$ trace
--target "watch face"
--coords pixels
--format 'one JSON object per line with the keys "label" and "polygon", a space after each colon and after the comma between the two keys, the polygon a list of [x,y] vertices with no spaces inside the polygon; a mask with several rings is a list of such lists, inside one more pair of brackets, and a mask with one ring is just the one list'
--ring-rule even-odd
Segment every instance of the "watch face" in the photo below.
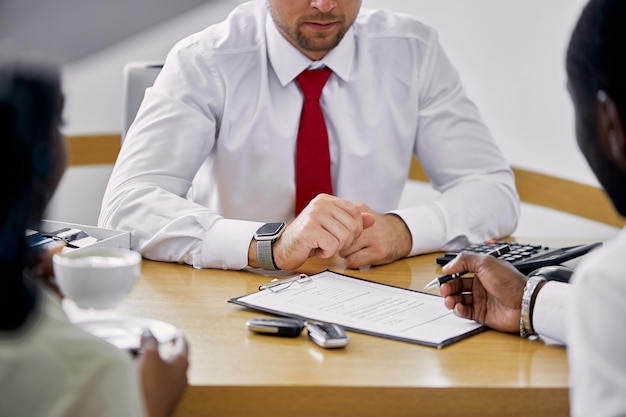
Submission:
{"label": "watch face", "polygon": [[262,226],[257,230],[256,234],[257,238],[276,236],[284,227],[284,223],[277,222],[279,223],[268,223]]}

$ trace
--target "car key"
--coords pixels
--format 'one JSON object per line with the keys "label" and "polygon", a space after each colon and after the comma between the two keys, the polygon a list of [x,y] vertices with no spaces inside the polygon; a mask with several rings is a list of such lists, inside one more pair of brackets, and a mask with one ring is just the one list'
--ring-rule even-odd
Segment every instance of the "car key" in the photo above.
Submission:
{"label": "car key", "polygon": [[310,339],[319,346],[325,348],[340,348],[346,346],[348,342],[348,337],[343,328],[336,324],[317,321],[307,321],[305,323]]}
{"label": "car key", "polygon": [[247,329],[253,332],[258,333],[287,337],[298,337],[301,333],[305,323],[301,320],[290,318],[254,318],[247,321],[246,324]]}

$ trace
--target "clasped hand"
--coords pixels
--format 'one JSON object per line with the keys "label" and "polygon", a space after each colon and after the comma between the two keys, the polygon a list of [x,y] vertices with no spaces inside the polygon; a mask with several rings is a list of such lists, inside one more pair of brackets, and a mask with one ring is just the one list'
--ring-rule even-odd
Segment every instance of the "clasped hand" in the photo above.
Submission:
{"label": "clasped hand", "polygon": [[410,233],[404,222],[397,216],[392,214],[382,215],[373,211],[366,204],[355,203],[330,195],[320,194],[290,223],[273,247],[274,258],[277,266],[285,270],[292,270],[298,268],[310,257],[330,258],[336,254],[345,258],[346,267],[355,268],[367,265],[376,265],[388,263],[408,255],[411,248],[411,240]]}

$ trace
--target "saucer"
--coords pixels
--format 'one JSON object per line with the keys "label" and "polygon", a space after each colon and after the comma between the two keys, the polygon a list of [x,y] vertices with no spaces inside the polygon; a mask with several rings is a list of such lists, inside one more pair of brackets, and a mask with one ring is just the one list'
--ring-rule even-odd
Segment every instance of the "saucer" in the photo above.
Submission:
{"label": "saucer", "polygon": [[178,329],[169,323],[153,319],[124,316],[117,317],[97,318],[84,319],[76,321],[74,323],[89,333],[106,341],[121,349],[131,351],[138,351],[141,344],[141,336],[145,329],[149,329],[160,344],[169,343],[173,342],[180,333]]}

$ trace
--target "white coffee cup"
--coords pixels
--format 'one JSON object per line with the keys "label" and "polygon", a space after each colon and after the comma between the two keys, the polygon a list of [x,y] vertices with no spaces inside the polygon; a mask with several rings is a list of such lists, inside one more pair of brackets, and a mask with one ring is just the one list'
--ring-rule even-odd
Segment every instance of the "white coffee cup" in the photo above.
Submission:
{"label": "white coffee cup", "polygon": [[141,255],[134,251],[126,249],[110,248],[85,248],[78,250],[59,253],[53,256],[53,268],[56,281],[61,293],[66,297],[74,301],[79,308],[108,309],[113,308],[126,298],[139,276],[141,268]]}

